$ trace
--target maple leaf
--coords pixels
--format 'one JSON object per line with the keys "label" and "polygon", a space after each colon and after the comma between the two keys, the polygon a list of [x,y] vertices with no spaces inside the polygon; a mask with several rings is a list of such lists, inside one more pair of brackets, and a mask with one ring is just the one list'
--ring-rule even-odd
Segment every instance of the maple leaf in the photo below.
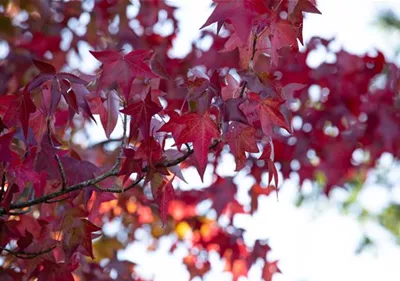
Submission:
{"label": "maple leaf", "polygon": [[47,260],[42,263],[43,268],[40,272],[38,277],[38,281],[73,281],[75,280],[72,274],[73,271],[77,268],[79,264],[77,263],[66,263],[64,262],[58,263],[51,261]]}
{"label": "maple leaf", "polygon": [[249,269],[254,263],[256,263],[258,258],[265,260],[267,255],[271,249],[267,242],[268,241],[256,240],[254,244],[253,249],[250,256],[249,257],[248,261],[248,265]]}
{"label": "maple leaf", "polygon": [[245,115],[241,109],[240,110],[240,105],[246,101],[246,99],[244,98],[232,98],[225,100],[225,101],[222,106],[222,111],[224,119],[224,121],[235,121],[240,122],[244,124],[248,124],[248,121]]}
{"label": "maple leaf", "polygon": [[207,197],[213,200],[212,207],[216,212],[218,218],[222,214],[225,209],[234,201],[234,197],[237,191],[237,186],[233,181],[233,177],[227,177],[223,178],[219,176],[217,179],[207,191],[208,192]]}
{"label": "maple leaf", "polygon": [[181,122],[187,126],[183,129],[180,133],[176,143],[178,145],[191,142],[193,143],[194,155],[197,161],[198,165],[196,167],[202,179],[203,177],[208,160],[209,147],[213,138],[218,138],[220,134],[219,130],[217,126],[213,120],[209,116],[208,111],[202,115],[200,115],[197,113],[189,113],[182,116]]}
{"label": "maple leaf", "polygon": [[272,98],[266,97],[268,98],[261,99],[260,95],[253,93],[248,93],[248,97],[250,101],[254,101],[256,104],[255,110],[258,114],[259,119],[261,123],[261,127],[264,133],[269,136],[271,135],[273,126],[277,126],[282,127],[291,133],[292,131],[280,110],[281,105],[286,101],[278,98]]}
{"label": "maple leaf", "polygon": [[258,159],[260,160],[264,160],[266,165],[268,169],[269,177],[268,182],[268,186],[272,181],[272,179],[274,179],[276,188],[278,188],[278,173],[276,168],[273,162],[273,155],[272,148],[270,144],[269,144],[265,146],[263,152]]}
{"label": "maple leaf", "polygon": [[174,177],[173,177],[169,180],[165,180],[167,179],[162,178],[162,183],[159,185],[155,187],[152,186],[152,190],[154,189],[156,190],[152,193],[155,194],[155,198],[158,205],[160,209],[161,214],[161,218],[163,225],[165,225],[167,218],[169,203],[173,200],[175,199],[175,193],[174,188],[172,184]]}
{"label": "maple leaf", "polygon": [[140,177],[142,173],[142,159],[139,159],[135,157],[136,151],[133,149],[124,149],[124,154],[125,158],[123,162],[120,170],[119,175],[125,175],[123,179],[124,184],[128,179],[129,177],[132,173],[137,173]]}
{"label": "maple leaf", "polygon": [[0,135],[7,127],[3,122],[2,118],[0,116]]}
{"label": "maple leaf", "polygon": [[228,20],[231,22],[234,27],[236,32],[243,42],[246,42],[248,38],[252,28],[253,19],[258,15],[263,14],[268,14],[270,11],[262,1],[253,0],[233,1],[217,0],[213,0],[218,4],[210,16],[201,28],[203,28],[213,23],[218,22],[219,26],[218,31],[223,23]]}
{"label": "maple leaf", "polygon": [[152,51],[144,50],[134,50],[125,55],[120,51],[89,51],[93,56],[102,63],[102,71],[99,80],[99,84],[97,88],[98,93],[106,88],[110,87],[114,88],[115,82],[121,88],[124,96],[128,99],[132,83],[135,77],[155,78],[157,77],[150,68],[144,61],[152,55]]}
{"label": "maple leaf", "polygon": [[[68,185],[73,185],[90,179],[96,176],[99,172],[99,168],[94,164],[87,161],[79,160],[73,157],[68,156],[64,156],[60,158],[62,164],[64,168],[64,172],[65,172]],[[61,176],[60,174],[59,178],[60,180]]]}
{"label": "maple leaf", "polygon": [[18,124],[17,121],[19,121],[22,126],[23,132],[25,137],[27,137],[28,133],[30,115],[36,111],[36,108],[29,94],[30,93],[24,92],[13,95],[8,95],[0,96],[0,114],[3,115],[2,124],[10,128]]}
{"label": "maple leaf", "polygon": [[74,91],[71,90],[71,85],[76,84],[86,84],[86,81],[72,74],[68,73],[61,72],[57,73],[55,67],[48,63],[41,61],[33,60],[33,62],[37,68],[42,72],[35,77],[34,77],[25,88],[24,92],[25,91],[28,93],[43,85],[50,85],[50,87],[45,87],[45,90],[49,90],[49,92],[46,96],[42,95],[44,100],[42,101],[46,104],[50,103],[47,109],[48,115],[53,115],[55,112],[55,110],[60,101],[62,96],[64,97],[68,105],[73,111],[78,112],[78,105],[76,96]]}
{"label": "maple leaf", "polygon": [[10,147],[10,145],[14,135],[14,132],[9,132],[9,133],[1,135],[0,138],[0,162],[7,162],[11,161],[12,157]]}
{"label": "maple leaf", "polygon": [[12,184],[12,185],[8,187],[3,197],[4,198],[0,198],[1,200],[0,206],[1,206],[8,212],[10,208],[10,207],[14,194],[18,193],[19,190],[17,185],[16,184]]}
{"label": "maple leaf", "polygon": [[288,1],[288,6],[289,20],[299,27],[298,29],[298,33],[297,37],[301,43],[302,45],[303,43],[303,38],[302,34],[303,24],[303,12],[306,12],[320,14],[322,13],[317,9],[316,5],[315,0],[294,0],[292,1]]}
{"label": "maple leaf", "polygon": [[86,219],[75,217],[69,216],[65,218],[63,231],[64,231],[63,241],[62,242],[64,251],[67,257],[71,257],[76,250],[81,253],[94,259],[92,245],[92,233],[102,229],[96,226]]}
{"label": "maple leaf", "polygon": [[290,0],[292,1],[288,1],[288,13],[290,14],[298,12],[303,12],[316,13],[321,14],[321,13],[317,8],[315,2],[317,1],[313,0]]}
{"label": "maple leaf", "polygon": [[148,138],[150,135],[150,122],[153,116],[162,110],[162,107],[158,105],[151,100],[151,96],[149,93],[144,101],[138,101],[131,104],[119,111],[125,114],[132,116],[130,122],[130,138],[136,134],[139,128],[144,138]]}
{"label": "maple leaf", "polygon": [[184,123],[184,119],[177,112],[173,111],[172,112],[168,112],[169,117],[170,117],[169,121],[162,126],[159,130],[159,131],[164,132],[170,132],[175,140],[175,142],[179,139],[179,135],[180,135],[182,131],[186,126]]}
{"label": "maple leaf", "polygon": [[68,152],[65,150],[61,150],[56,148],[50,143],[48,138],[44,137],[40,145],[40,151],[38,152],[36,161],[34,169],[38,172],[45,171],[50,179],[61,179],[60,171],[57,163],[55,159],[56,153],[60,158]]}
{"label": "maple leaf", "polygon": [[8,174],[9,180],[15,182],[20,189],[24,188],[26,184],[31,183],[37,183],[40,179],[39,174],[34,170],[33,166],[36,154],[33,148],[25,159],[21,159],[21,158],[15,154],[10,164]]}
{"label": "maple leaf", "polygon": [[117,94],[113,89],[107,93],[107,97],[103,100],[99,98],[94,99],[92,102],[96,104],[96,108],[93,109],[93,113],[100,115],[100,119],[105,133],[107,138],[110,138],[110,136],[113,131],[114,130],[118,120],[119,107],[120,103],[119,98]]}
{"label": "maple leaf", "polygon": [[48,35],[44,33],[40,32],[32,32],[29,42],[27,39],[27,36],[23,36],[19,42],[18,40],[16,46],[26,49],[30,51],[34,54],[42,58],[47,51],[56,52],[60,50],[61,35]]}
{"label": "maple leaf", "polygon": [[273,276],[277,273],[281,273],[281,272],[277,265],[278,261],[273,261],[275,262],[265,262],[262,272],[262,277],[264,281],[271,281]]}
{"label": "maple leaf", "polygon": [[266,188],[261,186],[261,185],[256,183],[256,184],[253,185],[249,191],[249,194],[251,198],[251,208],[250,213],[253,214],[258,208],[258,197],[261,195],[265,195],[267,196],[272,192],[276,190],[276,187],[270,186],[266,187]]}
{"label": "maple leaf", "polygon": [[255,137],[256,130],[252,127],[247,126],[239,123],[232,122],[226,137],[228,143],[230,147],[231,151],[235,158],[236,164],[236,171],[241,170],[245,165],[246,160],[246,156],[245,152],[256,153],[259,151]]}
{"label": "maple leaf", "polygon": [[297,52],[298,48],[297,38],[298,34],[297,28],[292,25],[289,21],[281,20],[277,20],[272,22],[270,27],[269,32],[271,43],[271,48],[270,53],[271,59],[271,63],[276,66],[278,65],[279,56],[278,52],[281,48],[289,46],[293,47]]}

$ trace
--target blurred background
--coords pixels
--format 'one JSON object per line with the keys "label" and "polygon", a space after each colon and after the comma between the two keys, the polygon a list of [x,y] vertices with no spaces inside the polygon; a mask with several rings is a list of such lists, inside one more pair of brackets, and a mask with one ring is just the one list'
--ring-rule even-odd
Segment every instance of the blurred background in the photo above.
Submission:
{"label": "blurred background", "polygon": [[[246,230],[245,239],[251,244],[257,239],[267,239],[272,249],[271,259],[279,259],[279,266],[283,274],[275,274],[273,281],[334,281],[375,280],[399,281],[400,271],[398,264],[400,258],[400,163],[391,154],[383,154],[377,167],[368,174],[366,183],[351,189],[335,189],[329,198],[322,196],[315,182],[306,182],[299,192],[299,183],[295,173],[291,178],[284,181],[279,192],[279,201],[273,196],[259,198],[259,210],[252,216],[236,215],[235,225]],[[342,48],[351,53],[362,55],[377,50],[382,51],[388,61],[400,63],[400,20],[400,1],[349,0],[329,1],[321,0],[316,2],[322,15],[306,14],[303,31],[305,42],[316,35],[326,39],[335,38],[334,44],[338,50]],[[142,273],[152,276],[158,281],[187,280],[188,274],[180,264],[179,251],[175,260],[169,258],[169,242],[166,237],[162,248],[154,253],[148,253],[146,243],[136,243],[120,254],[124,257],[140,264]],[[200,33],[196,32],[212,12],[211,1],[205,0],[200,1],[172,0],[168,2],[178,7],[177,16],[179,20],[180,33],[174,44],[173,56],[185,56],[190,50],[192,41],[197,41]],[[206,275],[204,280],[231,280],[231,276],[223,271],[223,264],[215,256],[211,273]],[[312,52],[307,63],[314,68],[331,57],[323,49]],[[212,180],[206,177],[206,182],[202,183],[195,172],[186,171],[185,176],[191,179],[190,184],[195,187],[208,185]],[[227,155],[225,162],[220,165],[227,170],[219,170],[220,174],[231,175],[234,169],[233,158]],[[252,183],[244,177],[239,180],[241,189],[248,190]],[[249,272],[248,280],[259,280],[259,268]],[[154,265],[160,266],[154,276]],[[207,49],[211,42],[202,42]],[[109,231],[117,231],[118,226]]]}
{"label": "blurred background", "polygon": [[[355,182],[345,188],[334,189],[328,198],[321,192],[319,179],[304,182],[300,188],[298,175],[294,172],[286,179],[279,175],[281,184],[279,196],[259,196],[258,209],[252,216],[237,214],[234,219],[234,226],[244,230],[245,243],[251,245],[257,240],[267,240],[273,251],[267,256],[272,260],[279,260],[279,267],[283,274],[274,275],[273,281],[370,281],[374,280],[398,281],[400,277],[400,198],[400,163],[392,154],[384,153],[375,168],[368,172],[366,182]],[[303,31],[305,43],[315,36],[327,39],[335,38],[330,46],[337,51],[342,49],[355,54],[375,53],[377,49],[382,51],[388,61],[400,64],[400,1],[346,0],[321,0],[316,3],[323,15],[306,14]],[[137,263],[136,269],[143,277],[160,281],[181,281],[190,279],[182,260],[188,253],[187,248],[178,246],[171,255],[170,249],[176,240],[176,234],[169,234],[161,237],[156,249],[148,251],[153,247],[152,233],[144,228],[135,232],[136,241],[118,252],[118,258]],[[168,54],[172,57],[183,57],[189,53],[193,44],[205,50],[211,46],[210,38],[200,39],[200,28],[213,10],[210,0],[169,0],[169,4],[177,7],[176,16],[179,21],[179,33],[173,44],[173,50]],[[68,59],[71,69],[77,68],[86,73],[92,73],[100,65],[88,52],[90,45],[81,43],[78,49],[80,56],[72,53]],[[212,270],[204,276],[204,280],[232,280],[231,274],[224,272],[224,264],[217,255],[210,254]],[[203,183],[194,169],[185,169],[183,173],[191,184],[179,183],[180,188],[186,190],[207,186],[212,182],[211,174],[206,174]],[[307,63],[310,67],[316,67],[326,61],[333,62],[336,58],[324,49],[317,48],[308,56]],[[107,139],[102,129],[92,124],[87,129],[86,134],[90,139],[76,137],[74,142],[89,141],[88,146]],[[239,184],[238,201],[249,204],[248,192],[253,183],[244,173],[238,175],[236,179]],[[225,154],[218,168],[218,174],[222,176],[232,176],[235,169],[233,155]],[[104,233],[109,237],[123,237],[121,219],[116,218],[104,226]],[[247,280],[256,281],[260,280],[261,264],[250,269]],[[155,26],[159,33],[169,34],[173,28],[172,23],[166,21]],[[71,22],[71,28],[78,33],[88,19],[81,15],[79,22]],[[8,42],[0,41],[0,59],[5,58],[9,52]],[[133,1],[127,15],[137,14],[138,1]],[[110,137],[117,138],[121,135],[121,122]],[[95,243],[95,252],[100,253],[105,244]],[[352,158],[361,159],[363,155],[355,151]],[[121,248],[115,239],[110,247]],[[61,43],[69,40],[66,32]],[[176,229],[177,235],[186,230]],[[218,222],[222,225],[226,223],[223,218]],[[217,29],[215,24],[208,29]],[[239,280],[247,279],[241,276]]]}
{"label": "blurred background", "polygon": [[[307,181],[299,190],[299,181],[295,174],[282,182],[278,201],[275,196],[259,196],[259,210],[252,216],[244,215],[236,215],[234,223],[238,227],[246,230],[245,238],[250,245],[257,239],[267,239],[272,249],[271,260],[279,259],[279,267],[284,274],[275,274],[273,281],[336,281],[373,280],[398,281],[400,274],[398,263],[400,256],[400,163],[390,154],[385,153],[381,158],[377,167],[368,174],[366,182],[359,187],[347,189],[335,189],[329,197],[321,195],[316,182]],[[321,1],[316,2],[322,15],[306,14],[303,31],[305,43],[315,36],[333,40],[336,50],[344,49],[348,52],[361,55],[379,50],[383,52],[388,61],[400,63],[400,22],[398,18],[400,14],[400,2],[396,1],[349,0]],[[174,238],[163,237],[158,250],[154,252],[148,252],[151,239],[143,232],[143,240],[134,243],[125,250],[120,252],[120,257],[139,264],[140,273],[156,281],[187,280],[189,276],[181,261],[186,254],[185,249],[174,252],[172,260],[169,251]],[[196,1],[172,0],[167,3],[179,8],[176,12],[180,30],[170,55],[174,57],[183,57],[189,53],[193,42],[206,49],[211,45],[211,41],[204,40],[198,41],[200,37],[200,28],[213,9],[209,0]],[[205,275],[204,280],[232,280],[231,274],[224,272],[224,263],[215,255],[211,272]],[[179,187],[189,189],[195,187],[208,186],[212,180],[210,176],[205,175],[205,182],[202,183],[196,171],[188,169],[184,171],[184,176],[191,179],[189,186],[182,182]],[[307,61],[310,67],[316,67],[321,63],[332,59],[325,49],[312,51]],[[234,158],[226,154],[218,174],[230,176],[234,174]],[[97,60],[88,55],[78,66],[85,72],[90,72],[98,66]],[[246,191],[251,188],[252,181],[244,176],[239,178],[240,187],[243,192],[242,201],[246,201]],[[89,129],[93,144],[106,138],[102,131],[94,126]],[[110,236],[116,235],[120,224],[116,221],[105,228]],[[261,267],[250,270],[248,280],[259,280]],[[160,31],[168,33],[172,27],[167,24],[159,25]],[[116,138],[121,132],[117,129],[113,134]]]}

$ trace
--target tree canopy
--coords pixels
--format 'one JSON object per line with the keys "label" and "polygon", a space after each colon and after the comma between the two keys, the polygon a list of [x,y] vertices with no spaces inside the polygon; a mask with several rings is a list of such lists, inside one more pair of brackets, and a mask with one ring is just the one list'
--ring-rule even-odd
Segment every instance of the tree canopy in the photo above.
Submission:
{"label": "tree canopy", "polygon": [[[245,243],[243,230],[236,227],[233,220],[236,214],[252,214],[257,211],[259,196],[279,195],[279,171],[284,179],[297,172],[301,184],[306,180],[314,180],[327,197],[334,188],[357,188],[365,181],[367,173],[383,153],[391,153],[397,160],[400,155],[400,71],[396,65],[387,61],[381,52],[361,56],[331,49],[332,40],[312,38],[301,52],[304,13],[320,13],[314,0],[268,0],[214,1],[214,10],[201,28],[201,39],[213,41],[208,50],[193,43],[191,52],[181,59],[169,56],[179,32],[174,6],[159,0],[143,0],[132,3],[126,0],[70,1],[4,1],[0,6],[0,41],[7,51],[0,67],[0,280],[72,280],[143,280],[134,263],[118,259],[117,252],[138,239],[138,230],[151,234],[156,249],[164,236],[174,237],[171,252],[182,246],[189,250],[183,261],[191,278],[202,277],[211,269],[210,254],[216,252],[225,263],[225,270],[232,274],[234,280],[246,275],[255,262],[262,261],[262,280],[270,281],[280,271],[278,261],[269,259],[270,246],[267,241],[257,240],[252,246]],[[204,188],[181,189],[180,182],[191,182],[184,172],[192,166],[202,179],[206,173],[212,173],[212,184]],[[250,205],[240,201],[237,195],[241,187],[236,175],[241,173],[251,178],[254,184],[248,192]],[[101,65],[92,73],[84,73],[71,66],[86,56],[93,56]],[[307,59],[317,48],[333,55],[335,59],[315,67],[308,66]],[[105,131],[108,140],[89,146],[86,128],[90,123]],[[223,156],[228,154],[235,160],[235,177],[222,176],[217,171]],[[106,236],[101,229],[116,218],[120,218],[122,238]],[[122,120],[121,137],[113,138],[112,134],[118,126],[118,120]],[[171,33],[160,32],[156,25],[171,24]],[[89,46],[90,52],[82,51],[82,45]]]}

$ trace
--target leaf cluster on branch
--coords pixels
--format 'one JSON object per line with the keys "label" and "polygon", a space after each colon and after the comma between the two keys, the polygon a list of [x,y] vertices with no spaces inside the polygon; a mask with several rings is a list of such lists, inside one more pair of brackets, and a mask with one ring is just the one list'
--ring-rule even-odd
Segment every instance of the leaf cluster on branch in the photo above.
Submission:
{"label": "leaf cluster on branch", "polygon": [[[7,1],[0,6],[0,39],[8,44],[10,50],[0,65],[0,249],[5,260],[0,264],[0,280],[111,280],[116,271],[118,280],[143,280],[132,262],[119,260],[116,253],[137,239],[138,229],[151,236],[152,245],[149,250],[156,249],[162,236],[174,234],[172,253],[181,245],[189,249],[183,262],[192,278],[204,276],[212,267],[207,257],[216,251],[226,264],[226,269],[237,281],[262,259],[262,279],[269,281],[280,268],[268,256],[270,249],[266,241],[244,242],[244,230],[235,227],[234,218],[237,214],[250,215],[257,211],[259,196],[277,192],[279,182],[276,161],[285,179],[295,170],[302,181],[319,178],[327,195],[334,186],[341,186],[356,176],[362,177],[384,151],[399,157],[400,152],[398,80],[400,73],[395,65],[386,63],[383,54],[356,56],[343,51],[331,52],[329,40],[314,38],[307,44],[304,52],[299,51],[298,42],[302,43],[303,13],[320,13],[314,0],[265,0],[215,1],[215,8],[202,28],[216,24],[217,32],[203,28],[200,39],[212,38],[212,46],[207,51],[196,46],[184,58],[173,58],[168,55],[179,32],[174,7],[162,1],[101,1],[90,2],[71,1],[25,2]],[[216,172],[222,158],[231,153],[235,162],[235,172],[243,171],[255,181],[248,193],[251,204],[246,204],[237,196],[240,186],[235,177],[223,177]],[[206,188],[185,190],[179,188],[180,182],[190,182],[184,172],[194,166],[202,180],[206,173],[212,173],[212,184]],[[309,67],[306,62],[310,53],[321,48],[335,55],[335,62],[325,62],[316,68]],[[88,56],[95,58],[101,64],[93,73],[85,74],[70,67]],[[105,132],[107,140],[88,146],[87,126],[93,124]],[[120,237],[111,237],[101,234],[101,228],[117,218],[121,221]],[[355,163],[351,157],[355,149],[361,149],[370,155],[366,162]],[[119,119],[122,120],[122,137],[112,138]],[[169,24],[173,27],[169,34],[160,33],[158,27]],[[211,201],[209,208],[204,211],[198,206]],[[319,94],[317,100],[308,94],[316,89]],[[91,53],[83,51],[82,45],[90,45]]]}

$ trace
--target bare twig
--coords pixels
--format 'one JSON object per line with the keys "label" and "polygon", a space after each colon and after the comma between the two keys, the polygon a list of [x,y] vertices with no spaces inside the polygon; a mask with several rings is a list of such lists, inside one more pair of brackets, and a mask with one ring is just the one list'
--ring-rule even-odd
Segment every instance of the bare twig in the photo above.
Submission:
{"label": "bare twig", "polygon": [[[62,183],[62,190],[65,190],[67,186],[66,174],[59,156],[56,154],[54,155],[56,161],[61,175]],[[47,122],[48,137],[50,144],[53,146],[51,147],[55,147],[53,140],[52,141],[50,122],[50,117],[49,119],[48,117]]]}
{"label": "bare twig", "polygon": [[144,177],[144,175],[143,175],[137,179],[129,185],[126,187],[121,189],[119,188],[106,188],[108,189],[101,188],[96,185],[95,186],[95,190],[99,192],[117,193],[123,193],[131,189],[141,182]]}
{"label": "bare twig", "polygon": [[22,215],[28,213],[32,210],[32,207],[30,207],[26,210],[25,210],[14,212],[8,212],[8,215],[17,216]]}
{"label": "bare twig", "polygon": [[33,252],[19,251],[21,250],[16,251],[5,248],[0,246],[0,250],[3,250],[19,258],[24,259],[32,259],[52,251],[52,250],[56,248],[56,244],[48,249],[41,251],[37,252]]}
{"label": "bare twig", "polygon": [[55,158],[61,175],[62,181],[62,190],[63,190],[67,187],[67,183],[65,171],[61,162],[60,157],[56,154],[55,153]]}
{"label": "bare twig", "polygon": [[43,203],[45,203],[49,204],[58,203],[66,200],[70,197],[68,195],[62,198],[52,200],[48,200]]}
{"label": "bare twig", "polygon": [[96,143],[90,146],[89,149],[91,149],[95,148],[99,146],[103,146],[113,142],[118,142],[122,141],[123,138],[121,137],[122,138],[109,139]]}
{"label": "bare twig", "polygon": [[247,86],[247,82],[244,82],[242,87],[241,90],[240,94],[240,98],[243,98],[244,97],[244,93]]}
{"label": "bare twig", "polygon": [[[254,35],[252,45],[252,53],[249,62],[249,68],[252,69],[254,68],[254,58],[257,51],[257,47],[256,49],[258,37],[257,35]],[[242,86],[240,94],[240,98],[243,98],[244,96],[245,90],[248,84],[247,82],[244,82]]]}
{"label": "bare twig", "polygon": [[[43,203],[54,203],[58,201],[51,201],[51,199],[57,198],[61,196],[69,193],[75,191],[83,189],[89,186],[96,186],[96,184],[107,178],[118,175],[120,166],[122,161],[123,153],[123,149],[125,145],[126,139],[126,128],[127,120],[125,116],[123,123],[124,123],[124,138],[122,142],[119,155],[117,158],[115,163],[110,170],[98,176],[93,178],[70,186],[63,189],[26,202],[15,203],[10,205],[10,209],[19,209],[28,207],[36,205]],[[156,168],[167,167],[174,166],[186,160],[189,156],[193,154],[194,150],[190,149],[182,156],[172,161],[161,163],[156,165]],[[116,189],[98,190],[101,188],[97,188],[98,191],[103,192],[111,192],[120,193],[128,190],[132,188],[138,184],[142,180],[144,176],[143,176],[124,189]],[[216,148],[220,141],[215,141],[209,148],[210,150]],[[0,208],[0,215],[3,215],[7,213],[4,208]],[[147,172],[149,169],[148,165],[142,169],[142,172]],[[65,199],[55,199],[61,201]]]}
{"label": "bare twig", "polygon": [[1,200],[5,191],[6,174],[6,172],[4,169],[3,171],[1,185],[0,196],[0,200]]}

